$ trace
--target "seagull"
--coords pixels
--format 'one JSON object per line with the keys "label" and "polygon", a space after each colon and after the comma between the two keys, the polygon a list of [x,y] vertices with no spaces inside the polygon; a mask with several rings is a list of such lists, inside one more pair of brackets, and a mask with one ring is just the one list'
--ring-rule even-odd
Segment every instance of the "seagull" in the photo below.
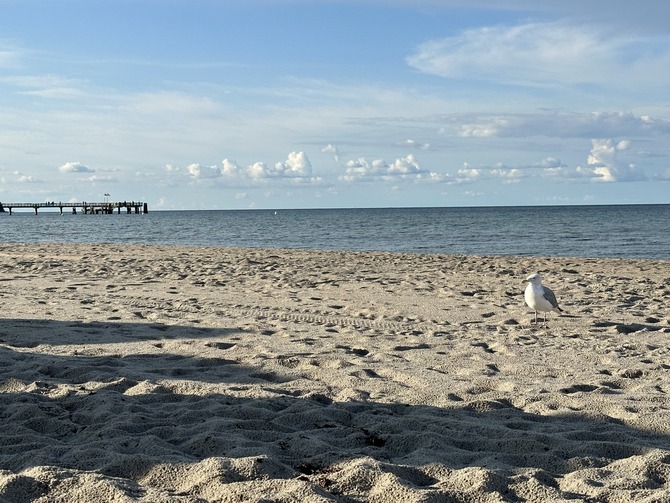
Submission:
{"label": "seagull", "polygon": [[547,287],[542,285],[542,279],[540,273],[534,273],[526,278],[528,285],[525,290],[524,297],[526,304],[535,311],[535,323],[537,323],[537,312],[540,311],[544,313],[544,322],[546,326],[546,313],[550,311],[559,312],[563,311],[559,306],[553,291]]}

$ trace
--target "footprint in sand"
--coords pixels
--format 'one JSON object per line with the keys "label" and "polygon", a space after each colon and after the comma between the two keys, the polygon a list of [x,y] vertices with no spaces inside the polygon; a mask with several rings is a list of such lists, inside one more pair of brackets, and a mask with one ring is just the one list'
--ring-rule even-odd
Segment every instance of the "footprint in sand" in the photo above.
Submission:
{"label": "footprint in sand", "polygon": [[336,346],[337,349],[344,349],[348,354],[352,354],[358,356],[365,356],[369,354],[369,351],[365,349],[359,348],[353,348],[349,346],[339,345]]}
{"label": "footprint in sand", "polygon": [[204,345],[207,347],[213,348],[221,350],[226,350],[230,349],[236,345],[236,344],[231,343],[215,342],[211,342]]}
{"label": "footprint in sand", "polygon": [[415,345],[402,345],[396,346],[392,349],[395,351],[406,351],[417,350],[430,349],[431,347],[430,345],[423,343]]}

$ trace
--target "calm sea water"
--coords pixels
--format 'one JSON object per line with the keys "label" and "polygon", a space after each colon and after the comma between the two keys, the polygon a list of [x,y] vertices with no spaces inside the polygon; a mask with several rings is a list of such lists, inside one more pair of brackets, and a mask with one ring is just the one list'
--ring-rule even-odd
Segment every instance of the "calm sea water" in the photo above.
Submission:
{"label": "calm sea water", "polygon": [[275,248],[292,248],[359,251],[368,250],[403,252],[487,255],[518,255],[670,259],[670,205],[636,205],[632,206],[571,206],[525,207],[345,209],[205,211],[156,211],[143,215],[74,215],[45,210],[36,215],[30,211],[0,214],[0,242],[117,243],[172,244]]}

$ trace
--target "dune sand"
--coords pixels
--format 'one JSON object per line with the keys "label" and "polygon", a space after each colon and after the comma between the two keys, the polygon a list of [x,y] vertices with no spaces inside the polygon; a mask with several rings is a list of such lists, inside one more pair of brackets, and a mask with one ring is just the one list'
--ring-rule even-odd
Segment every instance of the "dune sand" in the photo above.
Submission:
{"label": "dune sand", "polygon": [[[0,502],[138,502],[269,501],[326,502],[670,501],[670,263],[666,261],[458,256],[109,245],[0,245]],[[532,313],[523,303],[524,278],[538,270],[557,296],[565,314],[549,313],[547,327],[532,325]]]}

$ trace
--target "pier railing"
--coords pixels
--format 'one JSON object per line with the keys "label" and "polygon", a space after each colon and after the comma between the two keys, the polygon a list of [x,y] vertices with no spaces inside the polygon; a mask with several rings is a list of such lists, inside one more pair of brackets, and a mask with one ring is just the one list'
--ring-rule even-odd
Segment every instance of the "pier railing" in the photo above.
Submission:
{"label": "pier railing", "polygon": [[100,202],[85,202],[75,203],[49,202],[39,203],[4,203],[0,202],[0,213],[8,212],[11,216],[15,208],[32,208],[37,216],[38,209],[58,209],[62,215],[64,208],[71,209],[73,214],[77,214],[78,209],[85,214],[113,214],[115,209],[119,215],[124,209],[127,214],[144,214],[148,213],[148,207],[147,203],[138,201]]}

